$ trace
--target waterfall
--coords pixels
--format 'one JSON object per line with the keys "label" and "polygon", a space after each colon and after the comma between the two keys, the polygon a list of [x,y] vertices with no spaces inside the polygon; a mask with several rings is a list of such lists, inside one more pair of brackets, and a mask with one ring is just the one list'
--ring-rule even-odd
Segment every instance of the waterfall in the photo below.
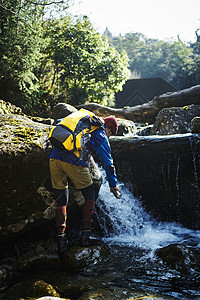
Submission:
{"label": "waterfall", "polygon": [[197,153],[198,154],[197,148],[199,141],[198,136],[197,134],[197,139],[193,140],[190,136],[189,139],[191,149],[192,157],[192,158],[194,169],[195,186],[196,190],[197,190],[198,194],[200,194],[198,180],[199,182],[198,178],[197,163],[198,157]]}
{"label": "waterfall", "polygon": [[104,234],[104,241],[113,244],[121,244],[129,246],[132,246],[144,249],[149,249],[154,250],[172,243],[183,243],[188,245],[192,244],[196,246],[200,247],[200,231],[191,230],[181,227],[181,225],[174,223],[158,222],[145,211],[139,199],[135,198],[129,190],[123,183],[119,183],[119,187],[122,195],[120,199],[115,198],[113,194],[110,191],[104,171],[102,170],[103,182],[96,205],[97,207],[97,217]]}

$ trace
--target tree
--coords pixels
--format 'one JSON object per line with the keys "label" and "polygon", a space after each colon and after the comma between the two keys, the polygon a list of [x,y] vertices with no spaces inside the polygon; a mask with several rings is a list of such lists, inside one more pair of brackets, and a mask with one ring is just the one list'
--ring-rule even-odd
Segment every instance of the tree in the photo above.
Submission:
{"label": "tree", "polygon": [[197,29],[195,33],[196,33],[196,40],[195,42],[190,44],[191,49],[192,48],[194,55],[194,66],[190,71],[189,75],[189,79],[192,85],[200,84],[200,37],[199,32],[200,34],[200,28],[198,29]]}
{"label": "tree", "polygon": [[[190,46],[182,42],[178,37],[178,41],[169,41],[167,42],[155,39],[150,39],[146,37],[140,33],[129,33],[124,36],[115,37],[110,41],[116,48],[120,52],[123,48],[127,53],[129,58],[130,72],[138,74],[143,78],[156,77],[161,77],[175,85],[177,88],[182,89],[191,86],[192,83],[191,78],[191,71],[195,69],[196,61],[198,59],[193,50]],[[193,80],[193,85],[195,82]]]}
{"label": "tree", "polygon": [[107,26],[106,28],[103,35],[107,37],[108,39],[112,39],[112,34],[109,30]]}
{"label": "tree", "polygon": [[[47,11],[47,5],[49,8],[50,1],[44,0],[30,1],[32,0],[0,0],[0,13],[1,19],[0,24],[0,97],[23,108],[26,113],[33,114],[37,111],[41,110],[43,106],[42,96],[43,90],[37,77],[37,73],[41,66],[41,62],[44,55],[44,49],[47,45],[47,39],[44,38],[43,20]],[[57,6],[59,1],[52,1]]]}
{"label": "tree", "polygon": [[86,101],[92,101],[108,103],[114,94],[114,92],[119,90],[127,77],[128,72],[127,65],[127,57],[125,53],[120,55],[114,48],[110,47],[106,39],[96,32],[90,23],[87,18],[77,19],[74,23],[70,17],[61,17],[63,12],[73,0],[6,0],[8,1],[0,0],[0,12],[1,16],[0,27],[0,96],[1,98],[23,108],[24,112],[30,114],[42,114],[46,112],[49,105],[52,106],[58,101],[64,100],[72,104],[84,103]]}
{"label": "tree", "polygon": [[48,51],[55,64],[57,71],[57,91],[59,91],[57,95],[57,101],[61,101],[63,99],[70,104],[75,105],[91,101],[106,104],[114,97],[114,93],[120,89],[127,78],[129,74],[128,69],[128,61],[126,53],[119,54],[114,47],[109,46],[106,38],[105,38],[95,31],[87,17],[80,18],[75,21],[75,24],[69,16],[59,20],[51,21],[47,25],[51,30],[51,40]]}

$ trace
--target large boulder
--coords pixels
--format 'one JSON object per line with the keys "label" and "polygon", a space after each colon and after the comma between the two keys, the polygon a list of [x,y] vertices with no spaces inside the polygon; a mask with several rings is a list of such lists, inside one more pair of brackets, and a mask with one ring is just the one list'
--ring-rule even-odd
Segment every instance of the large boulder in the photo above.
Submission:
{"label": "large boulder", "polygon": [[[6,241],[6,238],[11,239],[18,234],[42,225],[54,220],[55,202],[49,173],[48,160],[52,147],[48,143],[48,134],[51,126],[39,122],[35,122],[23,114],[0,114],[0,124],[1,128],[0,135],[0,166],[1,170],[0,181],[1,196],[0,203],[0,239]],[[82,207],[84,199],[81,193],[74,188],[70,182],[70,202],[69,204],[70,216],[69,220],[79,220],[79,224],[81,224]],[[97,195],[101,184],[101,175],[93,159],[91,159],[90,164],[92,177],[94,181]]]}
{"label": "large boulder", "polygon": [[82,270],[88,268],[88,269],[93,267],[92,266],[96,265],[103,261],[110,254],[109,247],[105,245],[101,244],[102,245],[96,245],[88,247],[72,246],[65,255],[62,264],[65,268],[66,270],[69,269],[75,271]]}
{"label": "large boulder", "polygon": [[191,132],[192,119],[195,117],[200,115],[200,105],[191,105],[187,106],[181,107],[166,108],[161,110],[158,114],[156,118],[155,122],[151,131],[151,134],[164,135],[176,134],[180,134],[184,133]]}
{"label": "large boulder", "polygon": [[52,117],[54,120],[55,121],[59,119],[61,119],[67,116],[72,113],[77,111],[78,110],[74,107],[68,104],[64,103],[59,103],[55,105],[52,110]]}
{"label": "large boulder", "polygon": [[52,195],[48,192],[49,182],[48,162],[47,139],[50,126],[34,122],[28,118],[22,115],[5,114],[0,116],[1,120],[0,145],[0,152],[1,178],[0,183],[2,195],[1,196],[0,207],[1,221],[0,236],[6,236],[10,234],[18,232],[29,225],[33,225],[35,221],[43,218],[50,217],[51,206],[55,205]]}
{"label": "large boulder", "polygon": [[179,271],[184,274],[188,274],[193,273],[195,268],[200,266],[199,265],[199,264],[197,256],[192,249],[189,248],[184,245],[175,243],[176,244],[171,244],[167,246],[160,248],[156,250],[156,255],[161,258],[163,262],[171,268],[176,270]]}

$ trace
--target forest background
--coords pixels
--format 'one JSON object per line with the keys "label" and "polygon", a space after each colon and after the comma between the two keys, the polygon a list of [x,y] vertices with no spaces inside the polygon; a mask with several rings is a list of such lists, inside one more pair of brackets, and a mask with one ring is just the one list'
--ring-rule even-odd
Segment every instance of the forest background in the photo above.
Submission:
{"label": "forest background", "polygon": [[114,96],[122,87],[128,78],[138,78],[161,77],[179,89],[191,87],[200,83],[200,28],[196,29],[196,41],[189,43],[183,42],[178,36],[176,41],[165,41],[148,38],[137,31],[114,37],[107,27],[103,35],[95,30],[87,16],[73,17],[68,13],[68,9],[74,0],[0,0],[0,98],[22,108],[26,114],[47,117],[53,106],[60,102],[76,105],[89,102],[94,102],[114,107]]}

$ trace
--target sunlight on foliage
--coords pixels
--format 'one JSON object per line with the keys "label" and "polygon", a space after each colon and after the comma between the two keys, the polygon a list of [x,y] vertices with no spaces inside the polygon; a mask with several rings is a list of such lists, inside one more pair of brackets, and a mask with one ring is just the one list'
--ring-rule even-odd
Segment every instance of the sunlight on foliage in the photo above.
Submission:
{"label": "sunlight on foliage", "polygon": [[178,37],[176,41],[163,41],[147,38],[141,33],[128,33],[124,36],[112,37],[111,33],[107,30],[104,35],[99,34],[93,27],[87,17],[69,17],[67,9],[75,0],[54,1],[44,0],[30,1],[26,0],[6,1],[0,0],[1,25],[0,30],[0,98],[10,102],[22,108],[24,112],[31,115],[48,116],[53,106],[60,101],[75,105],[91,102],[95,102],[105,105],[114,106],[115,93],[122,89],[123,85],[128,78],[138,78],[161,77],[180,89],[199,84],[200,78],[200,38],[198,29],[196,33],[197,41],[192,44],[185,44]]}

